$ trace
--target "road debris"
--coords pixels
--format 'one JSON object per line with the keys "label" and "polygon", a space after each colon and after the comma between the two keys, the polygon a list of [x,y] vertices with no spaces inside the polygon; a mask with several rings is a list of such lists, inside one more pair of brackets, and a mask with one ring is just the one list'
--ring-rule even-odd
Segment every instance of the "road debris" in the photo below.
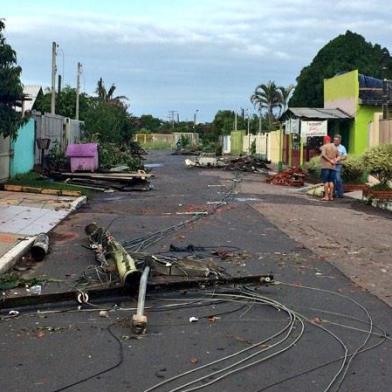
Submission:
{"label": "road debris", "polygon": [[207,156],[200,156],[193,159],[186,159],[184,164],[188,167],[215,168],[222,168],[225,170],[237,171],[252,172],[266,173],[268,169],[267,163],[271,163],[262,159],[251,156],[238,157],[234,158],[225,157]]}
{"label": "road debris", "polygon": [[100,280],[108,278],[111,282],[111,275],[116,272],[123,286],[134,287],[139,281],[141,273],[137,268],[133,259],[126,251],[120,243],[114,239],[110,232],[103,228],[98,227],[95,223],[93,223],[86,226],[85,231],[89,238],[90,246],[95,252],[96,259],[99,264],[100,265],[95,267],[95,271],[99,279]]}
{"label": "road debris", "polygon": [[242,157],[226,159],[226,164],[224,168],[226,170],[252,172],[266,173],[268,169],[267,165],[271,162],[251,156]]}
{"label": "road debris", "polygon": [[36,238],[33,243],[31,250],[31,254],[32,258],[36,261],[41,261],[44,259],[48,252],[49,246],[49,238],[47,234],[45,233],[40,233]]}
{"label": "road debris", "polygon": [[137,310],[136,314],[132,316],[132,322],[131,324],[133,332],[137,334],[145,334],[147,327],[147,317],[144,313],[145,301],[147,286],[148,277],[150,272],[150,267],[146,266],[143,272],[140,280],[138,296]]}
{"label": "road debris", "polygon": [[28,289],[25,290],[28,291],[32,294],[36,295],[40,295],[42,291],[42,286],[40,285],[36,285],[32,286]]}
{"label": "road debris", "polygon": [[152,175],[142,170],[135,172],[116,172],[94,173],[61,173],[56,175],[69,184],[90,188],[96,190],[106,190],[115,189],[121,191],[148,191],[152,189],[151,185],[149,181]]}
{"label": "road debris", "polygon": [[194,316],[190,317],[189,316],[189,321],[190,323],[194,323],[199,321],[199,318]]}
{"label": "road debris", "polygon": [[301,168],[291,167],[280,172],[266,179],[266,182],[271,184],[278,185],[287,186],[300,187],[304,187],[304,181],[305,175]]}

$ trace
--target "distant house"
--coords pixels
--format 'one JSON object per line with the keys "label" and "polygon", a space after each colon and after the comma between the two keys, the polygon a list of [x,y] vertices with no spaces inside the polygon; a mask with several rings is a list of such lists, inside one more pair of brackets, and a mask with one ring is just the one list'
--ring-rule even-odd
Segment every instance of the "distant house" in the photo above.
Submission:
{"label": "distant house", "polygon": [[44,92],[43,91],[42,86],[38,85],[25,85],[23,90],[26,99],[23,102],[22,109],[22,113],[31,112],[34,104],[39,94]]}
{"label": "distant house", "polygon": [[341,74],[329,79],[324,79],[324,107],[330,109],[340,109],[349,114],[353,119],[350,123],[348,128],[341,131],[343,138],[343,142],[348,148],[349,153],[360,154],[366,150],[369,146],[370,127],[376,113],[382,112],[383,94],[383,81],[372,77],[359,74],[358,70],[353,71]]}

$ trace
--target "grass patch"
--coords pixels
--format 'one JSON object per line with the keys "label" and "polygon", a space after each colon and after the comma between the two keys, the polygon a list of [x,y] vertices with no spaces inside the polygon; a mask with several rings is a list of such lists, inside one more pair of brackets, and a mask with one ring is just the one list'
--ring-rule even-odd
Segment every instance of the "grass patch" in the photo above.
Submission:
{"label": "grass patch", "polygon": [[61,182],[56,182],[46,177],[40,175],[34,172],[28,172],[30,173],[16,175],[16,176],[8,180],[7,184],[13,185],[17,185],[49,189],[60,190],[79,191],[83,195],[88,196],[90,193],[88,189],[83,188],[73,185]]}

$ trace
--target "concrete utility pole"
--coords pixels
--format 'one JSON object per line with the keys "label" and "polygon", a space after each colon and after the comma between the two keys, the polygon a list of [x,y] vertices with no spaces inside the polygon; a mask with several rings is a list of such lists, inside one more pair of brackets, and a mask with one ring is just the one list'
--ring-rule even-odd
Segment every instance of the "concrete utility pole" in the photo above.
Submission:
{"label": "concrete utility pole", "polygon": [[56,42],[52,42],[52,66],[51,95],[51,114],[55,115],[55,110],[56,90],[55,92],[56,84],[56,78],[57,68],[56,64],[57,48],[58,46]]}
{"label": "concrete utility pole", "polygon": [[263,133],[262,132],[262,114],[260,110],[259,112],[259,134]]}
{"label": "concrete utility pole", "polygon": [[238,123],[237,115],[237,111],[235,111],[234,127],[234,130],[237,131]]}
{"label": "concrete utility pole", "polygon": [[76,93],[76,102],[75,119],[78,120],[79,120],[79,105],[80,87],[80,76],[82,72],[82,65],[79,61],[77,64],[77,74]]}
{"label": "concrete utility pole", "polygon": [[250,114],[248,109],[246,109],[247,117],[247,128],[248,144],[248,153],[252,152],[251,151],[250,138]]}
{"label": "concrete utility pole", "polygon": [[197,113],[199,112],[199,108],[198,110],[197,108],[194,114],[194,123],[193,127],[195,130],[196,126],[197,118]]}

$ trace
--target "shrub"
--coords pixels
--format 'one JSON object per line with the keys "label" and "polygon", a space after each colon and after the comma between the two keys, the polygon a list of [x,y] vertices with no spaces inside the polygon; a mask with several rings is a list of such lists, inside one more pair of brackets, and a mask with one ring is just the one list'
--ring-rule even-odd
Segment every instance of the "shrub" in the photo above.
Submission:
{"label": "shrub", "polygon": [[367,175],[362,158],[357,156],[351,156],[349,155],[346,160],[343,161],[343,167],[342,178],[345,183],[354,184],[365,183],[367,179]]}
{"label": "shrub", "polygon": [[310,177],[315,178],[320,178],[321,172],[320,156],[316,156],[312,158],[309,161],[304,164],[304,167]]}
{"label": "shrub", "polygon": [[105,169],[109,169],[115,166],[122,165],[127,165],[131,171],[135,171],[143,168],[143,163],[141,158],[137,154],[133,154],[132,150],[129,146],[123,145],[119,146],[113,143],[101,143],[99,151],[100,166]]}
{"label": "shrub", "polygon": [[367,151],[363,154],[363,164],[366,170],[371,174],[377,177],[377,178],[382,184],[386,184],[390,180],[392,179],[392,144],[384,144],[372,148]]}

